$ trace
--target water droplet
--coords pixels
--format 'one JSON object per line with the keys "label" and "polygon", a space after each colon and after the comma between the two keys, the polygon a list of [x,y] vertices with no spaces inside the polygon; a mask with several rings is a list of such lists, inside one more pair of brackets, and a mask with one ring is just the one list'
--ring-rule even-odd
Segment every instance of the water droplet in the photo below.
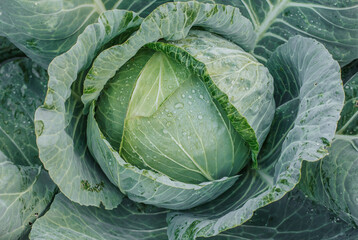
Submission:
{"label": "water droplet", "polygon": [[202,115],[198,115],[198,117],[196,117],[200,120],[203,119]]}
{"label": "water droplet", "polygon": [[195,93],[195,90],[192,90],[192,93]]}
{"label": "water droplet", "polygon": [[185,98],[185,94],[180,95],[183,97],[181,98]]}
{"label": "water droplet", "polygon": [[168,132],[165,128],[163,131],[164,134],[168,134]]}
{"label": "water droplet", "polygon": [[192,99],[192,96],[190,95],[187,97],[190,99]]}
{"label": "water droplet", "polygon": [[182,109],[184,107],[183,103],[177,103],[175,106],[176,109]]}
{"label": "water droplet", "polygon": [[190,105],[192,105],[192,102],[190,101],[187,103]]}
{"label": "water droplet", "polygon": [[198,96],[201,98],[199,99],[203,99],[203,95]]}

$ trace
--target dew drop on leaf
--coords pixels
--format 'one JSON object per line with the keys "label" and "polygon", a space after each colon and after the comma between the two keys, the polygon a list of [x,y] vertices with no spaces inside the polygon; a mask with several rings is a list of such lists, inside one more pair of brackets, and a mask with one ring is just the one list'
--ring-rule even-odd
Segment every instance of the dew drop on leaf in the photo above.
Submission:
{"label": "dew drop on leaf", "polygon": [[184,107],[183,103],[177,103],[174,107],[177,109],[182,109]]}

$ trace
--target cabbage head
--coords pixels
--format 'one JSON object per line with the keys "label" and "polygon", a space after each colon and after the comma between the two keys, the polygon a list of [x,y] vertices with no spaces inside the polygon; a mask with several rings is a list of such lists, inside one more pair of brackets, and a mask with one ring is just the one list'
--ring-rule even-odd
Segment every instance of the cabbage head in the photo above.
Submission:
{"label": "cabbage head", "polygon": [[[223,1],[181,1],[177,2],[155,1],[145,4],[138,0],[129,5],[108,1],[82,4],[70,1],[59,8],[70,8],[63,13],[53,6],[46,8],[57,20],[42,21],[47,25],[49,36],[33,23],[34,32],[28,30],[13,32],[9,26],[27,22],[25,17],[9,21],[22,0],[17,0],[1,20],[8,38],[21,50],[39,64],[29,63],[33,69],[47,66],[46,96],[33,90],[43,101],[34,114],[36,145],[31,145],[40,156],[36,163],[11,163],[7,150],[0,149],[0,174],[2,165],[22,164],[36,175],[33,179],[46,186],[38,195],[43,202],[40,213],[50,205],[50,210],[33,225],[30,239],[195,239],[201,237],[229,240],[231,235],[259,239],[258,227],[253,234],[243,226],[252,224],[270,226],[270,217],[287,207],[287,216],[280,217],[286,231],[294,231],[294,223],[286,223],[291,215],[299,218],[307,212],[296,205],[322,203],[349,224],[340,226],[331,233],[304,220],[297,231],[320,231],[330,236],[338,232],[353,234],[352,226],[357,226],[358,191],[353,182],[358,179],[354,174],[347,180],[351,185],[347,191],[354,203],[343,200],[338,196],[323,197],[322,189],[330,189],[337,166],[330,162],[323,170],[317,161],[339,155],[338,149],[348,143],[355,145],[350,151],[352,158],[357,159],[357,126],[357,75],[346,73],[351,78],[343,88],[340,68],[358,57],[355,30],[336,30],[347,39],[331,40],[329,33],[339,22],[327,25],[323,36],[315,35],[301,22],[306,8],[323,10],[319,16],[325,21],[330,21],[324,11],[332,7],[319,3],[292,2],[283,0],[260,7],[260,1],[241,1],[237,4],[227,4]],[[68,12],[92,7],[103,10],[96,16],[78,13],[74,21],[83,21],[75,29],[68,21]],[[317,215],[330,219],[328,211],[323,207],[312,221],[319,222]],[[343,14],[357,7],[349,6],[336,11]],[[56,32],[51,24],[64,28],[62,34]],[[354,18],[347,14],[347,24],[354,23]],[[275,230],[277,239],[288,237]],[[263,232],[262,239],[276,237]],[[335,152],[327,157],[332,143]],[[339,206],[331,202],[344,201]],[[294,26],[289,22],[293,19],[297,20]],[[66,230],[57,232],[58,226]]]}
{"label": "cabbage head", "polygon": [[[143,19],[133,12],[118,10],[105,12],[99,17],[99,22],[89,26],[79,37],[77,42],[69,51],[53,60],[49,66],[49,85],[44,105],[35,112],[35,123],[39,153],[45,167],[64,194],[73,200],[86,205],[103,205],[109,209],[116,207],[123,195],[134,201],[174,210],[190,209],[215,199],[226,191],[242,202],[251,201],[252,204],[237,203],[236,213],[241,217],[234,222],[221,224],[226,227],[233,223],[245,221],[255,209],[280,198],[295,186],[299,178],[299,167],[304,159],[308,161],[318,160],[327,154],[327,148],[333,137],[344,99],[343,89],[340,83],[339,66],[319,42],[301,37],[294,37],[286,44],[280,47],[265,66],[250,53],[256,38],[252,23],[240,14],[239,9],[229,6],[188,2],[184,3],[168,3],[160,6]],[[183,213],[172,212],[168,221],[174,222],[183,217]],[[263,145],[272,124],[274,130],[266,143],[267,148]],[[315,64],[325,67],[324,75]],[[217,232],[215,225],[210,225],[210,231]],[[274,122],[275,108],[278,119]],[[180,223],[192,224],[187,220]]]}

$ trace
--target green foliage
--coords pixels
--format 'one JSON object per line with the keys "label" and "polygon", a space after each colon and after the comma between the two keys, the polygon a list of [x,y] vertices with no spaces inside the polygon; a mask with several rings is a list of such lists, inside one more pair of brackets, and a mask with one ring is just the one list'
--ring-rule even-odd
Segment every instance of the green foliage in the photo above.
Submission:
{"label": "green foliage", "polygon": [[38,157],[38,152],[35,141],[33,116],[36,109],[42,102],[45,95],[47,76],[46,71],[21,54],[19,55],[20,51],[4,39],[1,39],[0,52],[4,53],[4,61],[0,63],[0,168],[0,239],[17,239],[28,234],[31,228],[32,223],[42,214],[51,202],[53,197],[56,192],[56,186],[51,180],[48,174],[41,166],[41,162]]}
{"label": "green foliage", "polygon": [[0,239],[202,239],[356,239],[358,235],[358,157],[358,84],[357,66],[358,52],[358,6],[355,1],[227,0],[168,1],[56,0],[49,1],[3,0],[0,7]]}

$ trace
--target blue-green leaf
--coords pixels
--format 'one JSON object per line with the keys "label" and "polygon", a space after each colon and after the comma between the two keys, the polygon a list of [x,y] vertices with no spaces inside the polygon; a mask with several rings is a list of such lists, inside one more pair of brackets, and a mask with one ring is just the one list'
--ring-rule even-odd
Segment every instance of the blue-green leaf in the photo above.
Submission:
{"label": "blue-green leaf", "polygon": [[69,200],[62,194],[58,194],[55,199],[50,209],[44,216],[37,220],[33,227],[29,239],[36,240],[44,239],[49,240],[56,240],[60,239],[65,240],[135,240],[139,239],[144,240],[163,240],[167,239],[166,232],[166,225],[165,216],[168,210],[162,209],[133,202],[125,198],[120,206],[112,210],[106,210],[102,208],[82,206]]}
{"label": "blue-green leaf", "polygon": [[0,204],[0,240],[16,239],[26,236],[31,228],[31,224],[43,213],[52,199],[56,191],[56,186],[51,180],[47,172],[42,169],[37,150],[36,143],[33,118],[36,107],[40,105],[45,93],[47,78],[46,72],[38,65],[23,57],[19,58],[20,51],[16,49],[7,42],[2,41],[0,45],[0,52],[6,53],[1,57],[8,59],[0,63]]}
{"label": "blue-green leaf", "polygon": [[341,65],[347,64],[358,57],[358,3],[354,0],[341,0],[331,1],[319,0],[315,1],[299,0],[264,0],[260,1],[256,0],[197,0],[203,2],[219,3],[227,5],[231,5],[239,8],[244,16],[250,19],[254,26],[257,38],[254,44],[255,48],[253,52],[256,57],[265,63],[278,46],[287,42],[289,38],[298,35],[315,39],[323,44]]}
{"label": "blue-green leaf", "polygon": [[137,12],[144,16],[148,15],[156,6],[168,1],[162,0],[149,1],[143,0],[65,0],[67,1],[59,0],[45,1],[35,0],[31,1],[25,0],[2,0],[0,4],[0,36],[6,36],[19,48],[31,58],[45,68],[46,68],[53,58],[67,51],[75,44],[78,37],[88,25],[96,22],[101,13],[107,10],[116,9],[124,9]]}
{"label": "blue-green leaf", "polygon": [[358,231],[352,228],[332,213],[322,206],[315,204],[296,189],[288,194],[282,199],[263,208],[256,211],[251,219],[243,225],[233,229],[224,232],[214,237],[207,239],[225,240],[268,239],[281,240],[294,239],[317,240],[325,239],[326,240],[355,240],[358,236]]}
{"label": "blue-green leaf", "polygon": [[300,187],[310,198],[335,212],[341,218],[352,225],[358,227],[358,136],[358,72],[344,85],[345,95],[345,104],[341,114],[341,118],[338,125],[338,129],[331,147],[329,150],[329,155],[319,162],[315,163],[306,163],[302,169],[303,175],[300,183]]}
{"label": "blue-green leaf", "polygon": [[99,206],[102,202],[105,207],[110,209],[116,207],[122,199],[122,195],[118,189],[112,185],[88,151],[86,141],[86,117],[82,115],[83,105],[79,97],[82,91],[84,74],[83,70],[87,68],[102,46],[129,28],[136,27],[140,24],[141,19],[136,13],[120,10],[106,11],[100,18],[98,23],[88,26],[78,39],[77,43],[66,53],[55,58],[50,65],[48,71],[49,77],[48,90],[44,105],[37,109],[35,116],[35,125],[40,158],[51,177],[63,193],[73,201],[86,205],[92,205]]}

